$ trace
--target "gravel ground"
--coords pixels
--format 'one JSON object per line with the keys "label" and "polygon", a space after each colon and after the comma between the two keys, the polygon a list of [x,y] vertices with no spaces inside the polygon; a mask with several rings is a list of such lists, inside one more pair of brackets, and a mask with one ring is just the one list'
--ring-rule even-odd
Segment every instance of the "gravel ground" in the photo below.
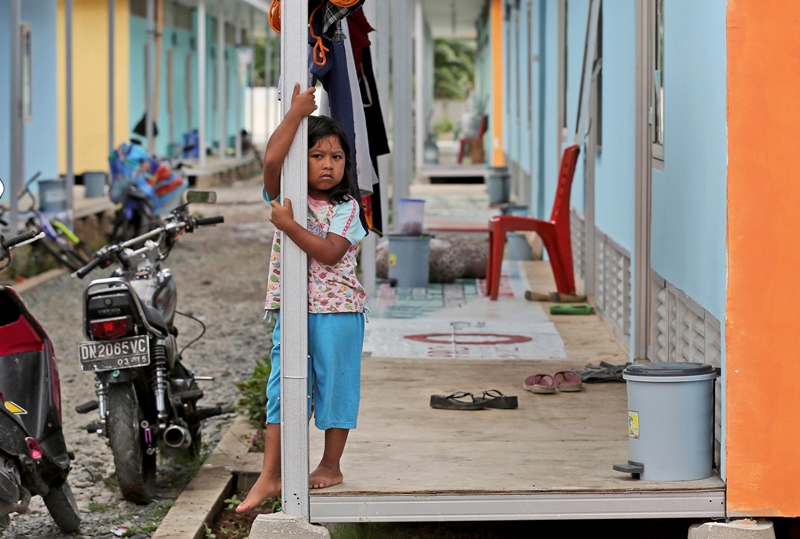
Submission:
{"label": "gravel ground", "polygon": [[[182,236],[166,262],[178,284],[178,310],[201,319],[207,328],[204,337],[184,352],[185,364],[197,374],[216,376],[215,382],[199,382],[206,395],[200,405],[237,402],[240,393],[233,383],[249,378],[256,360],[268,351],[271,341],[262,319],[268,251],[272,236],[266,205],[260,201],[259,179],[254,179],[217,190],[219,198],[216,206],[198,205],[194,208],[205,215],[225,215],[226,223]],[[85,425],[96,420],[96,411],[82,416],[75,413],[75,406],[95,398],[93,375],[81,373],[77,359],[78,342],[82,340],[82,291],[91,278],[101,277],[109,271],[96,271],[81,281],[65,275],[23,293],[23,299],[48,333],[54,344],[61,378],[63,421],[67,447],[76,454],[69,480],[81,511],[82,522],[79,534],[71,535],[61,533],[50,517],[40,498],[34,497],[29,515],[13,515],[12,523],[2,536],[6,538],[70,538],[81,537],[95,539],[117,537],[113,530],[119,526],[130,526],[138,539],[148,538],[155,528],[153,522],[163,515],[191,478],[198,465],[159,458],[156,501],[141,507],[123,500],[115,481],[112,454],[104,439],[86,432]],[[229,414],[207,420],[202,428],[207,455],[233,421],[235,415]],[[177,315],[176,321],[179,331],[179,346],[183,346],[200,333],[200,325],[192,320]]]}

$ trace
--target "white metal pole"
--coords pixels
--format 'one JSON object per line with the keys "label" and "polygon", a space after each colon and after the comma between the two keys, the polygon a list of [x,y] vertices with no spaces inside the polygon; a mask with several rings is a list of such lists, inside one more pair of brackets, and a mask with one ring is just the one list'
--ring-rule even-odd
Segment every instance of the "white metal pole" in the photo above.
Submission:
{"label": "white metal pole", "polygon": [[[377,237],[375,233],[371,233],[363,240],[361,251],[362,283],[369,298],[376,297],[377,283],[377,264],[376,257]],[[377,9],[376,2],[366,2],[362,8],[365,16],[371,24],[375,24],[377,17]],[[371,38],[373,43],[374,39]]]}
{"label": "white metal pole", "polygon": [[10,234],[15,235],[19,229],[19,217],[17,196],[25,183],[23,154],[24,148],[22,88],[21,4],[21,0],[10,0],[9,4],[10,46],[10,81],[11,85],[10,120],[10,175],[8,188],[10,209]]}
{"label": "white metal pole", "polygon": [[414,0],[414,71],[416,75],[415,80],[415,101],[414,112],[416,132],[415,137],[415,156],[416,172],[420,171],[424,162],[424,150],[427,118],[425,112],[425,98],[424,94],[426,73],[424,56],[425,52],[424,19],[422,0]]}
{"label": "white metal pole", "polygon": [[272,41],[270,33],[273,31],[267,21],[267,33],[264,37],[264,137],[264,146],[266,149],[266,142],[269,138],[270,133],[272,126],[272,108],[273,104],[269,90],[272,86],[272,77],[270,76],[272,68]]}
{"label": "white metal pole", "polygon": [[596,78],[592,77],[592,81],[590,85],[589,112],[588,139],[586,144],[585,167],[584,217],[585,221],[585,267],[584,294],[593,296],[595,294],[597,271],[595,220],[595,176],[597,153],[597,127],[596,122],[598,102]]}
{"label": "white metal pole", "polygon": [[67,208],[73,209],[74,166],[73,123],[73,46],[72,42],[73,10],[73,0],[65,0],[65,16],[66,60],[65,64],[66,76],[66,90],[65,94],[66,102],[66,195]]}
{"label": "white metal pole", "polygon": [[584,146],[584,228],[585,240],[584,291],[588,296],[594,294],[596,271],[595,249],[594,191],[596,147],[592,145],[592,135],[589,131],[594,129],[591,106],[590,102],[594,80],[594,61],[597,48],[598,23],[601,4],[601,0],[590,0],[586,32],[577,123],[574,138],[574,143]]}
{"label": "white metal pole", "polygon": [[198,157],[200,166],[206,165],[206,89],[207,55],[206,32],[206,7],[205,0],[198,0],[197,23],[198,41],[197,39],[198,78]]}
{"label": "white metal pole", "polygon": [[[284,234],[282,251],[281,310],[281,328],[282,488],[283,511],[290,516],[309,518],[308,479],[309,470],[308,457],[308,367],[307,363],[308,351],[308,282],[306,254]],[[282,2],[281,24],[282,54],[281,61],[282,83],[281,100],[283,115],[289,110],[294,84],[299,82],[301,92],[308,88],[308,10],[306,2]],[[282,198],[293,200],[294,218],[304,229],[307,224],[307,120],[303,119],[284,164],[281,185]]]}
{"label": "white metal pole", "polygon": [[238,52],[242,45],[242,26],[240,20],[240,4],[237,4],[237,9],[235,25],[235,39],[236,55],[233,62],[231,62],[234,67],[236,96],[235,101],[235,108],[236,116],[234,124],[235,126],[235,147],[234,151],[236,159],[241,159],[242,155],[241,147],[242,139],[241,135],[242,119],[242,89],[241,78],[239,74],[239,63]]}
{"label": "white metal pole", "polygon": [[[566,42],[567,38],[566,25],[567,10],[566,5],[566,0],[558,0],[557,9],[557,19],[558,23],[557,34],[557,46],[558,50],[557,69],[557,116],[558,120],[556,128],[556,168],[548,172],[555,175],[560,167],[560,159],[563,151],[564,135],[564,126],[568,125],[566,118]],[[544,210],[544,206],[542,206],[539,216],[541,219],[545,215]],[[544,99],[544,95],[539,98]]]}
{"label": "white metal pole", "polygon": [[224,161],[226,157],[225,151],[227,146],[226,142],[227,134],[226,115],[227,117],[226,96],[226,89],[228,82],[226,74],[225,49],[226,42],[225,37],[225,28],[226,24],[224,8],[224,4],[220,4],[217,19],[217,63],[218,67],[217,72],[217,107],[219,150],[219,160]]}
{"label": "white metal pole", "polygon": [[146,74],[145,78],[146,82],[146,100],[145,123],[145,130],[148,150],[151,154],[155,154],[155,145],[153,125],[154,97],[154,73],[156,45],[155,15],[155,0],[147,0],[146,12],[147,18],[147,51],[145,68]]}
{"label": "white metal pole", "polygon": [[116,145],[115,138],[115,98],[114,85],[115,63],[115,43],[114,39],[115,31],[115,14],[116,0],[108,0],[108,64],[109,76],[108,81],[109,105],[108,112],[109,116],[108,123],[108,136],[109,150],[113,149]]}
{"label": "white metal pole", "polygon": [[650,301],[650,250],[651,214],[652,148],[649,119],[650,99],[652,88],[652,68],[650,54],[650,38],[651,10],[649,2],[636,2],[636,52],[635,155],[635,203],[634,242],[635,248],[633,264],[634,284],[633,306],[634,304],[632,354],[634,359],[649,359]]}
{"label": "white metal pole", "polygon": [[[389,0],[376,0],[378,6],[376,34],[374,38],[375,50],[373,65],[379,95],[381,99],[386,128],[389,126],[389,100],[390,26],[391,13]],[[378,172],[381,180],[380,201],[382,212],[382,230],[387,234],[389,230],[389,208],[388,199],[389,195],[390,155],[383,155],[378,157]]]}
{"label": "white metal pole", "polygon": [[249,101],[250,111],[249,117],[250,121],[250,127],[249,129],[251,148],[254,141],[255,123],[255,102],[254,98],[255,90],[255,83],[254,79],[255,75],[255,44],[254,40],[255,22],[255,15],[254,10],[251,6],[250,11],[249,40],[249,45],[251,48],[251,57],[249,67],[249,77],[250,99]]}
{"label": "white metal pole", "polygon": [[[392,0],[392,69],[393,91],[392,101],[393,137],[393,175],[392,179],[393,215],[397,217],[399,199],[408,196],[412,171],[413,153],[412,145],[413,133],[410,111],[412,107],[412,82],[413,77],[412,66],[413,51],[412,36],[408,29],[413,22],[410,0]],[[396,229],[397,225],[396,219],[391,228]]]}
{"label": "white metal pole", "polygon": [[274,41],[275,49],[272,58],[272,66],[278,66],[278,75],[274,77],[274,82],[276,90],[276,97],[273,103],[273,125],[276,126],[281,115],[281,105],[277,98],[277,90],[279,85],[280,73],[280,64],[282,56],[282,40],[279,38]]}

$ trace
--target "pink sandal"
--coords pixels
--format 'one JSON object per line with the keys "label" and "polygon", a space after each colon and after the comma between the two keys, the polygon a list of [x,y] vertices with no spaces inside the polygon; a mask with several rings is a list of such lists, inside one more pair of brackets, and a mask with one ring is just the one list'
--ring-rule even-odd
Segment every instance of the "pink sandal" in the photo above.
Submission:
{"label": "pink sandal", "polygon": [[554,377],[556,388],[562,392],[577,392],[582,391],[582,382],[580,376],[573,371],[560,371],[555,373]]}
{"label": "pink sandal", "polygon": [[554,394],[556,389],[553,377],[548,374],[536,374],[527,377],[523,383],[523,388],[528,391],[538,394]]}

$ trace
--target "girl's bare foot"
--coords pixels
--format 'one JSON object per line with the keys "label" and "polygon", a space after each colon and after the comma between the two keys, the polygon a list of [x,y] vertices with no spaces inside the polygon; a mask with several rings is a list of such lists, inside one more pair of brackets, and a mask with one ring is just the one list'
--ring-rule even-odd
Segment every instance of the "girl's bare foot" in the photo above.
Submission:
{"label": "girl's bare foot", "polygon": [[264,501],[270,498],[278,497],[281,493],[281,478],[280,474],[268,474],[262,473],[256,482],[250,490],[244,501],[237,506],[236,512],[241,513],[256,508]]}
{"label": "girl's bare foot", "polygon": [[343,482],[343,475],[339,469],[330,469],[321,464],[309,475],[309,489],[318,489],[325,488],[339,484]]}

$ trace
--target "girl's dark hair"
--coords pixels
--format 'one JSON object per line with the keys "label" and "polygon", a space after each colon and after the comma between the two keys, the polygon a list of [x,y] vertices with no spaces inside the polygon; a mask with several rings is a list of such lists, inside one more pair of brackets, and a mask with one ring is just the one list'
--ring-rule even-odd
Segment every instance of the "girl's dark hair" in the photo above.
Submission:
{"label": "girl's dark hair", "polygon": [[336,204],[342,203],[348,200],[352,195],[352,160],[350,148],[345,131],[338,122],[327,116],[308,116],[308,148],[309,150],[320,140],[334,135],[339,141],[345,156],[345,166],[342,181],[330,191],[328,199],[329,203]]}

